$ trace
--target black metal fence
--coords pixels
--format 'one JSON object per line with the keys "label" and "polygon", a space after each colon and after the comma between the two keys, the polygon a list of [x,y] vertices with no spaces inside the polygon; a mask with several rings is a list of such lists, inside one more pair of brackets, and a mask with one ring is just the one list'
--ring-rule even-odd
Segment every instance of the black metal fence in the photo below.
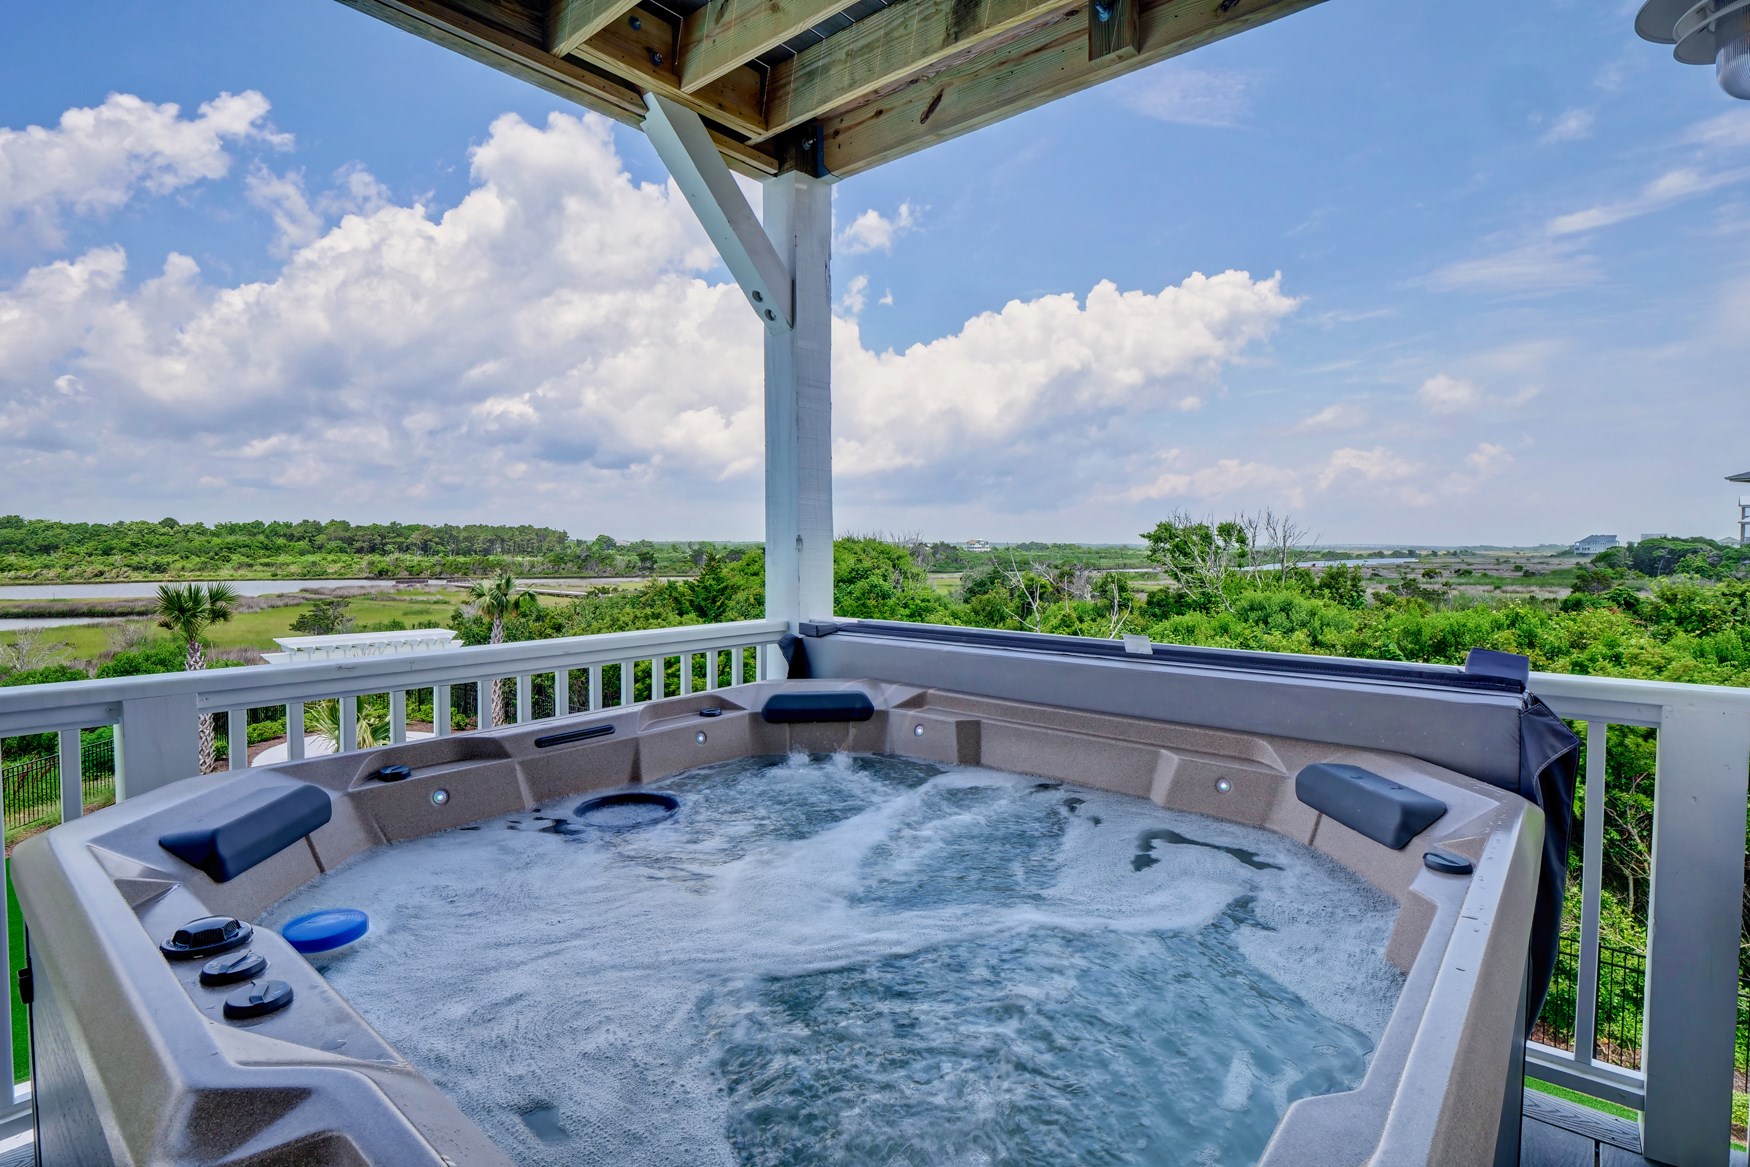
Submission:
{"label": "black metal fence", "polygon": [[[55,753],[30,757],[0,766],[0,792],[3,796],[5,837],[9,844],[16,836],[61,822],[61,786],[60,759]],[[84,742],[81,751],[82,804],[87,807],[112,803],[115,796],[114,743],[112,737]]]}
{"label": "black metal fence", "polygon": [[[1601,944],[1599,954],[1594,1061],[1640,1069],[1642,1045],[1646,959],[1644,952]],[[1574,1049],[1579,954],[1578,936],[1563,937],[1548,996],[1534,1031],[1533,1038],[1555,1048]],[[1734,1091],[1750,1094],[1750,984],[1741,985],[1738,996]]]}

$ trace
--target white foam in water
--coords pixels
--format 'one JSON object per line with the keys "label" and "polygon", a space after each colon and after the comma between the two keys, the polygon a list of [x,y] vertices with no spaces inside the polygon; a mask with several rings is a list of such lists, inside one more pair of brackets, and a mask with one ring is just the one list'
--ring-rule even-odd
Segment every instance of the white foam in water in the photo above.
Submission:
{"label": "white foam in water", "polygon": [[1146,801],[1038,779],[882,757],[791,755],[710,766],[662,784],[683,800],[678,814],[649,826],[610,831],[567,821],[582,799],[370,852],[278,903],[261,922],[274,926],[315,907],[358,906],[372,915],[371,934],[323,968],[330,982],[520,1164],[727,1167],[1086,1163],[1253,1163],[1293,1099],[1357,1086],[1403,980],[1382,956],[1396,905],[1315,851],[1265,831],[1162,809]]}

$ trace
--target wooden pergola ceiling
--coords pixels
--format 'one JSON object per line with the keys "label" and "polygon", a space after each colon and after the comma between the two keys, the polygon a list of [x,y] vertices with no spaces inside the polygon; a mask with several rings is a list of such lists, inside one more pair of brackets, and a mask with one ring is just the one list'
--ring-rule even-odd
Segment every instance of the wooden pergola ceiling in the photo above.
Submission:
{"label": "wooden pergola ceiling", "polygon": [[341,0],[347,4],[627,124],[640,127],[646,115],[645,92],[658,94],[699,113],[731,167],[757,177],[797,168],[816,175],[848,176],[1103,81],[1310,6],[1320,0],[833,0],[573,0]]}

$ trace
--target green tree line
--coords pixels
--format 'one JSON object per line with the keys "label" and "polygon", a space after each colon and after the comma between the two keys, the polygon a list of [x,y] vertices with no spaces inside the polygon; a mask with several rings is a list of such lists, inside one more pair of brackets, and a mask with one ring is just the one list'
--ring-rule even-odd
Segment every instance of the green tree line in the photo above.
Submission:
{"label": "green tree line", "polygon": [[177,578],[415,578],[492,575],[508,570],[521,574],[623,576],[691,573],[702,560],[705,543],[620,541],[605,534],[584,541],[555,528],[530,525],[455,524],[355,524],[342,520],[256,521],[203,524],[168,519],[101,524],[63,522],[0,515],[0,579],[74,581]]}

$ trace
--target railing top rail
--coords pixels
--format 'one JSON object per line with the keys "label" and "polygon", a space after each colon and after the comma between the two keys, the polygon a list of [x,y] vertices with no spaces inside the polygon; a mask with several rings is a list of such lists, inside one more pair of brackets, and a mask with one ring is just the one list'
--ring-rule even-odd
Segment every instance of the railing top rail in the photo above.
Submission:
{"label": "railing top rail", "polygon": [[458,634],[452,629],[427,627],[392,631],[360,632],[276,637],[275,642],[286,648],[324,648],[374,644],[391,644],[409,640],[456,639]]}
{"label": "railing top rail", "polygon": [[1558,715],[1576,719],[1591,719],[1622,724],[1659,727],[1664,710],[1675,708],[1706,709],[1732,717],[1750,717],[1750,688],[1693,684],[1625,678],[1537,672],[1532,674],[1530,690],[1545,700]]}
{"label": "railing top rail", "polygon": [[460,648],[440,653],[394,655],[265,665],[0,688],[0,736],[114,722],[123,701],[146,697],[193,694],[202,711],[281,704],[289,700],[333,697],[474,681],[483,677],[549,671],[687,651],[699,652],[774,640],[788,628],[783,622],[761,620],[675,627]]}
{"label": "railing top rail", "polygon": [[[116,720],[121,701],[150,696],[193,694],[202,711],[472,681],[484,676],[536,672],[606,663],[664,651],[706,651],[777,638],[786,628],[782,622],[757,620],[710,625],[698,625],[460,648],[448,652],[337,659],[37,685],[0,690],[0,735],[102,724]],[[1675,706],[1712,708],[1732,716],[1750,716],[1750,689],[1542,672],[1532,674],[1531,688],[1563,716],[1657,726],[1662,710]]]}

